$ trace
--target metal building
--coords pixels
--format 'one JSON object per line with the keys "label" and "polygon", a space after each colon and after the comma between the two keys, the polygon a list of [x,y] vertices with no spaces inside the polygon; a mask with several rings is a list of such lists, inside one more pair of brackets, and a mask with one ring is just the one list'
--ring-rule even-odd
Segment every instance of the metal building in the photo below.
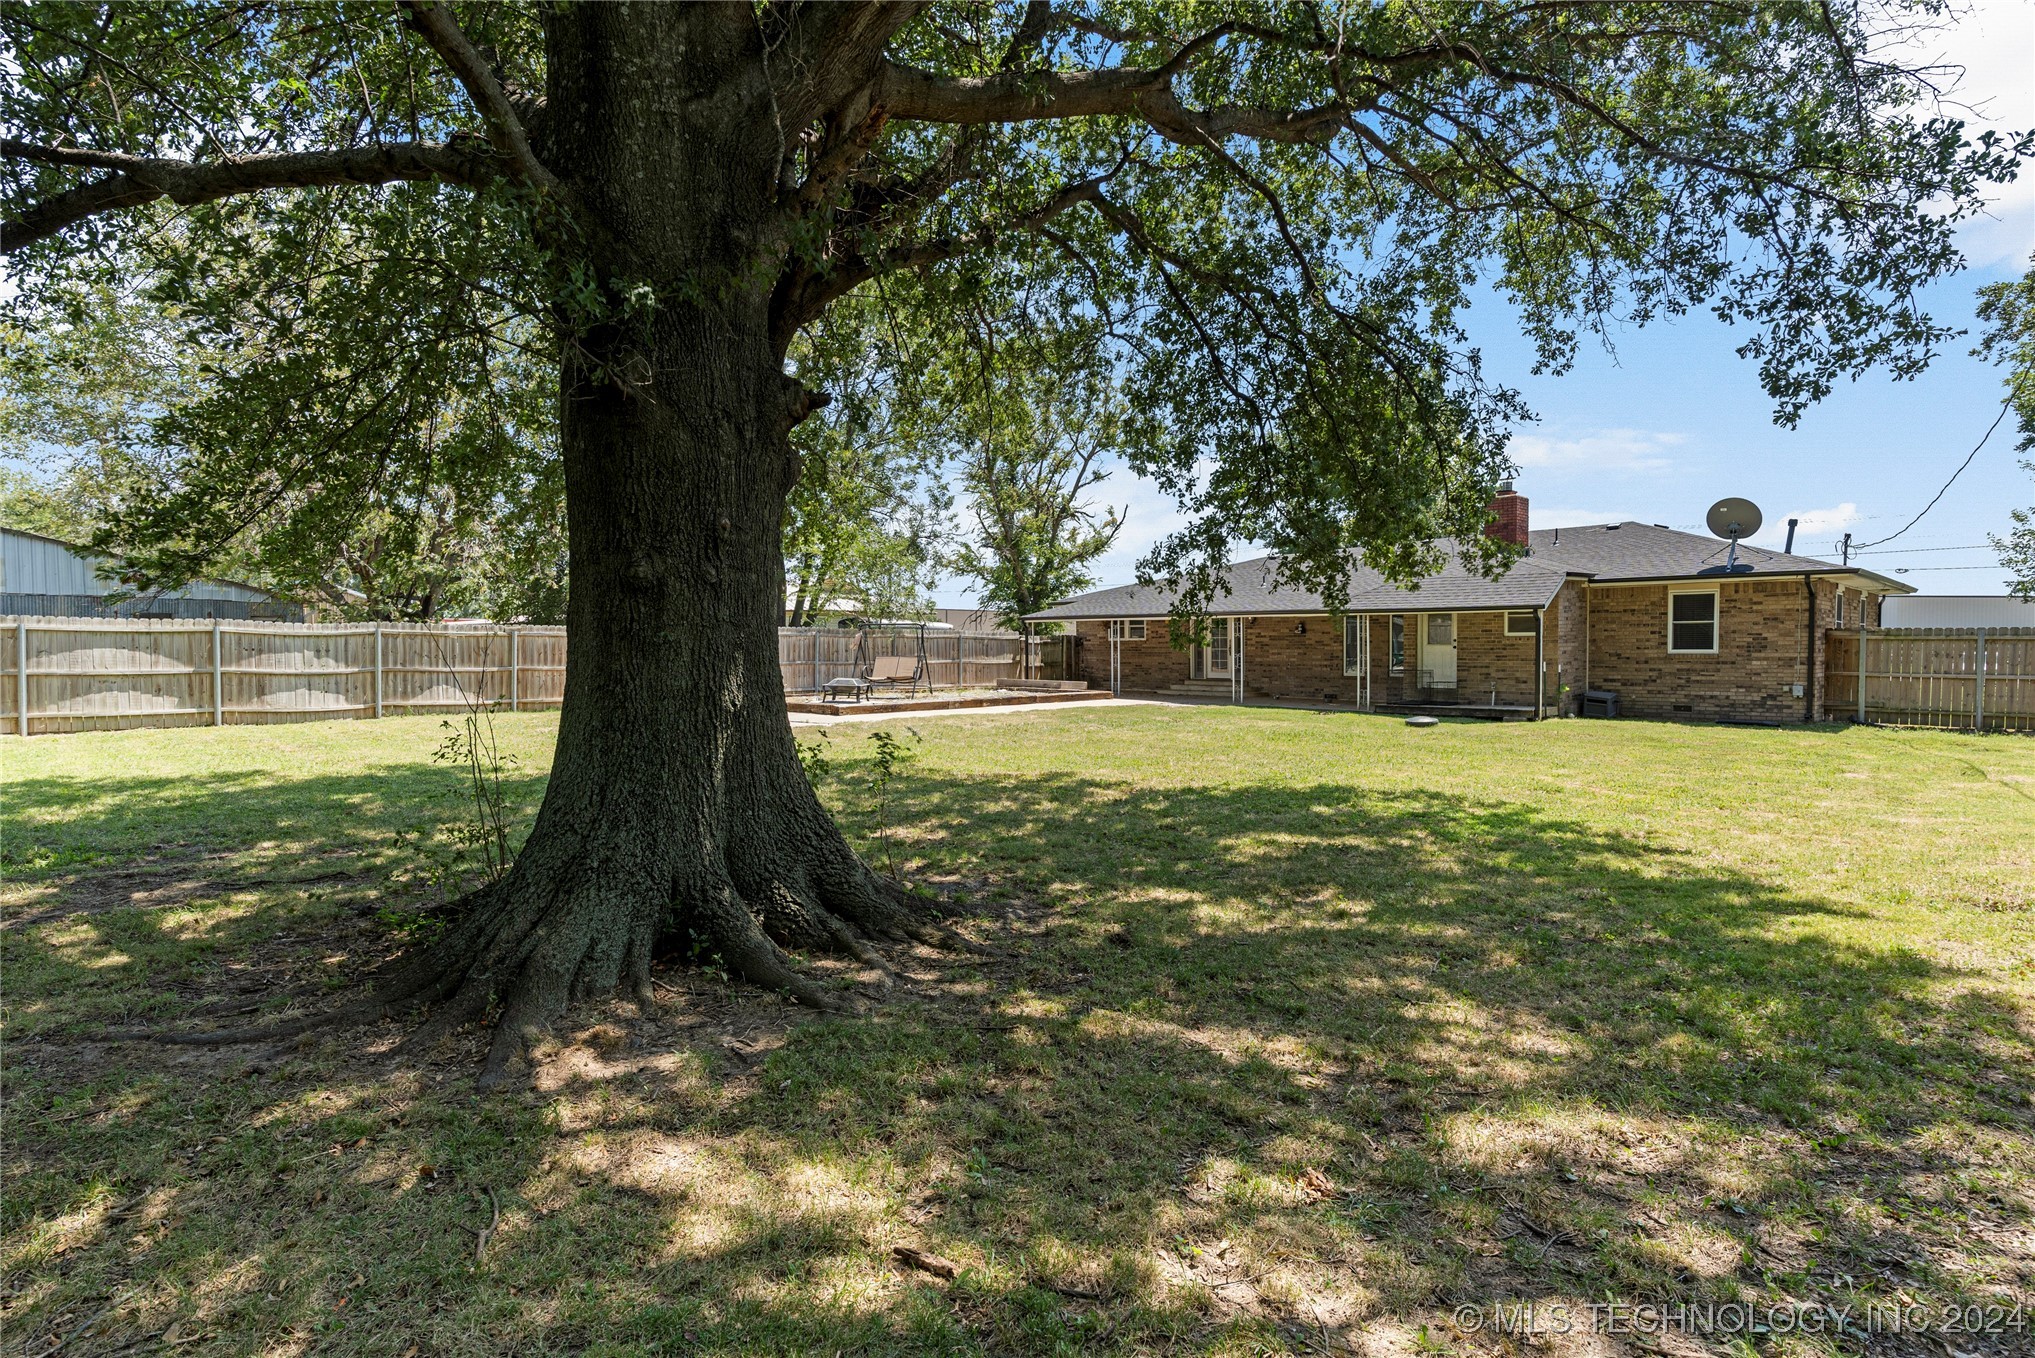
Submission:
{"label": "metal building", "polygon": [[74,545],[27,531],[0,527],[0,615],[67,617],[205,618],[304,621],[303,607],[251,586],[227,580],[199,580],[179,589],[143,594],[110,603],[106,596],[121,589],[106,560]]}
{"label": "metal building", "polygon": [[1939,595],[1916,594],[1885,599],[1883,625],[1892,628],[1976,628],[2035,627],[2035,602],[2004,595]]}

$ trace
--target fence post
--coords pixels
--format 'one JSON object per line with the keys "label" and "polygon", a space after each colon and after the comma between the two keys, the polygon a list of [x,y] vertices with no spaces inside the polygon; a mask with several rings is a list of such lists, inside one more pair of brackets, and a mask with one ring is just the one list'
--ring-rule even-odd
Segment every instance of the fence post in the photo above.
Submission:
{"label": "fence post", "polygon": [[374,626],[374,658],[373,691],[374,715],[376,719],[382,718],[384,705],[383,692],[383,625],[378,622]]}
{"label": "fence post", "polygon": [[215,617],[212,621],[211,632],[211,644],[213,715],[213,726],[223,726],[223,713],[222,658],[221,654],[222,632],[220,620]]}
{"label": "fence post", "polygon": [[1986,629],[1979,628],[1976,635],[1975,684],[1973,727],[1975,733],[1982,733],[1984,717],[1984,697],[1987,662],[1986,643]]}
{"label": "fence post", "polygon": [[17,668],[17,704],[18,726],[20,737],[27,738],[30,734],[29,694],[27,640],[28,626],[26,620],[18,620],[16,630]]}
{"label": "fence post", "polygon": [[515,628],[509,628],[511,708],[512,712],[519,710],[519,631]]}
{"label": "fence post", "polygon": [[1866,671],[1867,633],[1861,626],[1857,641],[1857,654],[1855,663],[1857,692],[1857,723],[1862,724],[1866,723],[1867,703],[1867,676]]}

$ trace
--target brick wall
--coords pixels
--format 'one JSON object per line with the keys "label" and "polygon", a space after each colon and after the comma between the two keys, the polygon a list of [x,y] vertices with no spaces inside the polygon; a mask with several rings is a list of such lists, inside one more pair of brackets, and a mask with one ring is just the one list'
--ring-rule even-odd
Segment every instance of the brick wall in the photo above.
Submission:
{"label": "brick wall", "polygon": [[[1824,632],[1836,625],[1837,585],[1818,578],[1813,665],[1804,667],[1811,642],[1805,588],[1801,577],[1719,581],[1719,653],[1712,655],[1668,654],[1666,647],[1668,584],[1593,587],[1578,579],[1565,584],[1545,614],[1545,699],[1549,713],[1576,714],[1585,688],[1612,690],[1628,715],[1669,719],[1799,721],[1823,698]],[[1250,696],[1298,701],[1355,703],[1361,695],[1357,678],[1344,675],[1342,621],[1323,614],[1299,618],[1255,617],[1244,622],[1245,679]],[[1505,635],[1502,612],[1458,612],[1458,700],[1504,704],[1530,707],[1534,697],[1534,637]],[[1159,692],[1190,677],[1190,656],[1170,645],[1164,620],[1149,621],[1146,639],[1120,643],[1125,692]],[[1389,674],[1389,617],[1371,615],[1372,692],[1379,703],[1417,701],[1417,650],[1413,634],[1419,615],[1409,614],[1407,673]],[[1109,643],[1105,623],[1077,623],[1079,675],[1097,689],[1109,687]],[[1846,625],[1855,628],[1862,597],[1869,626],[1879,626],[1882,596],[1847,590]],[[1792,686],[1808,682],[1814,689],[1797,697]]]}
{"label": "brick wall", "polygon": [[1532,707],[1536,695],[1535,678],[1536,639],[1534,635],[1506,636],[1503,612],[1464,612],[1456,614],[1458,684],[1455,701],[1482,705],[1495,700],[1499,705]]}
{"label": "brick wall", "polygon": [[[1269,698],[1356,703],[1362,696],[1357,677],[1343,674],[1343,635],[1341,621],[1322,615],[1303,619],[1253,618],[1247,629],[1246,684],[1250,694]],[[1474,703],[1490,702],[1494,687],[1499,704],[1530,706],[1534,697],[1534,636],[1505,636],[1502,612],[1456,613],[1458,644],[1458,701]],[[1419,701],[1416,631],[1421,615],[1407,614],[1408,652],[1406,674],[1391,674],[1389,615],[1369,616],[1372,682],[1375,701],[1383,703]],[[1548,663],[1552,672],[1555,641],[1551,613]]]}
{"label": "brick wall", "polygon": [[1549,648],[1554,669],[1548,688],[1549,707],[1561,716],[1580,714],[1583,691],[1591,685],[1588,668],[1586,611],[1588,604],[1588,586],[1583,580],[1570,580],[1561,588],[1548,612],[1550,639]]}
{"label": "brick wall", "polygon": [[1841,622],[1833,621],[1832,625],[1839,626],[1848,631],[1860,627],[1859,610],[1862,606],[1865,611],[1865,627],[1880,627],[1880,609],[1883,596],[1875,593],[1869,593],[1853,588],[1845,588],[1838,591],[1844,602]]}
{"label": "brick wall", "polygon": [[[1719,629],[1717,654],[1670,654],[1667,649],[1668,585],[1592,586],[1588,591],[1588,685],[1618,693],[1621,712],[1633,716],[1708,720],[1741,719],[1792,722],[1803,720],[1814,695],[1794,693],[1793,685],[1812,683],[1821,663],[1822,623],[1816,628],[1814,666],[1807,664],[1811,642],[1807,591],[1801,577],[1719,581]],[[1834,585],[1819,580],[1816,594],[1819,620],[1834,616]]]}
{"label": "brick wall", "polygon": [[[1345,674],[1342,621],[1323,614],[1304,617],[1257,617],[1244,621],[1245,684],[1249,696],[1297,701],[1356,703],[1362,695],[1358,677]],[[1494,687],[1500,704],[1531,705],[1534,695],[1534,637],[1505,635],[1502,612],[1457,613],[1459,701],[1478,703],[1490,701]],[[1189,655],[1169,647],[1164,623],[1154,621],[1144,642],[1126,639],[1121,644],[1124,691],[1154,693],[1189,677]],[[1374,690],[1378,701],[1416,701],[1417,661],[1411,633],[1420,616],[1408,614],[1409,658],[1406,676],[1389,675],[1389,623],[1385,614],[1371,617]],[[1108,687],[1109,643],[1103,623],[1078,623],[1080,676],[1099,689]],[[1549,703],[1553,705],[1556,622],[1549,613]]]}
{"label": "brick wall", "polygon": [[1245,683],[1251,696],[1315,702],[1326,701],[1353,703],[1360,697],[1360,678],[1344,675],[1342,622],[1324,613],[1306,617],[1261,617],[1247,620],[1245,631]]}
{"label": "brick wall", "polygon": [[[1168,626],[1164,619],[1148,621],[1144,641],[1126,637],[1121,643],[1122,686],[1125,692],[1157,692],[1189,678],[1189,653],[1174,649],[1168,643]],[[1106,623],[1098,621],[1074,624],[1078,641],[1077,662],[1081,677],[1094,689],[1109,690],[1110,645]]]}

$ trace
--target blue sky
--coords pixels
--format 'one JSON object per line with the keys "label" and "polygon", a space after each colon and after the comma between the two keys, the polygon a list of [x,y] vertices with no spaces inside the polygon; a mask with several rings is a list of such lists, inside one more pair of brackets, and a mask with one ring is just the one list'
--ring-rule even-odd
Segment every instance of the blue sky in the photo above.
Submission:
{"label": "blue sky", "polygon": [[[1492,380],[1519,388],[1541,420],[1517,434],[1511,448],[1536,528],[1632,519],[1700,531],[1707,506],[1729,494],[1753,499],[1766,513],[1762,544],[1779,547],[1788,516],[1802,518],[1796,551],[1827,556],[1846,529],[1861,543],[1889,535],[1922,508],[1994,422],[2004,395],[2001,372],[1968,355],[1971,339],[1951,342],[1921,379],[1898,384],[1876,374],[1842,385],[1790,430],[1777,427],[1754,366],[1734,354],[1744,335],[1702,313],[1618,335],[1614,353],[1587,347],[1564,377],[1533,377],[1532,355],[1497,302],[1475,307],[1467,322]],[[1894,542],[1854,559],[1929,593],[2002,593],[2006,579],[1985,536],[2006,531],[2011,506],[2035,504],[2035,478],[2021,468],[2009,419],[1925,519]],[[1955,96],[1974,126],[2035,128],[2035,3],[1993,0],[1970,7],[1953,30],[1933,44],[1940,59],[1965,68]],[[1990,218],[1969,223],[1959,234],[1970,268],[1931,290],[1927,306],[1941,320],[1972,329],[1976,288],[2023,272],[2035,243],[2035,168],[1996,201]],[[1128,509],[1125,531],[1096,569],[1103,585],[1128,581],[1138,557],[1182,521],[1169,496],[1120,469],[1103,488],[1105,500]],[[971,603],[963,583],[944,580],[935,593],[947,607]]]}

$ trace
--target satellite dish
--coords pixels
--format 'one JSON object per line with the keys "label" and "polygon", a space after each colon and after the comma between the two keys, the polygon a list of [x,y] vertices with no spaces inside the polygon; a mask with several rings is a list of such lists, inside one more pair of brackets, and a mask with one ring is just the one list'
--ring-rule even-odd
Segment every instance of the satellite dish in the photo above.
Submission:
{"label": "satellite dish", "polygon": [[1706,517],[1706,524],[1713,536],[1734,541],[1758,533],[1764,519],[1758,507],[1749,500],[1736,497],[1729,497],[1718,502],[1710,508]]}
{"label": "satellite dish", "polygon": [[1736,550],[1740,540],[1757,532],[1762,525],[1763,517],[1758,507],[1750,501],[1739,497],[1726,497],[1712,506],[1706,516],[1706,524],[1713,536],[1729,539],[1730,549],[1725,564],[1698,572],[1703,575],[1727,574],[1749,572],[1752,565],[1736,561]]}

